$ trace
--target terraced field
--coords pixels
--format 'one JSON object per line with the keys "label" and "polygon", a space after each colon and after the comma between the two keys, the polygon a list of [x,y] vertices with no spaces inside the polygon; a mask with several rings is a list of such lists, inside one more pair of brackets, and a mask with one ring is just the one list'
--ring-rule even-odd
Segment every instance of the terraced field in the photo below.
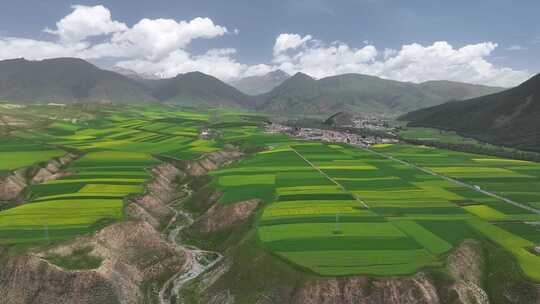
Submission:
{"label": "terraced field", "polygon": [[[258,154],[230,168],[217,172],[215,186],[225,193],[220,202],[225,204],[252,198],[263,198],[268,204],[258,222],[258,236],[263,246],[278,256],[298,266],[323,275],[369,274],[374,275],[396,275],[412,273],[424,267],[442,265],[444,254],[466,238],[480,238],[492,240],[512,252],[528,276],[540,281],[540,257],[530,253],[539,231],[524,221],[540,221],[540,216],[417,169],[413,167],[364,150],[345,146],[314,143],[289,143]],[[379,146],[376,150],[415,155],[408,146]],[[443,155],[440,159],[462,167],[463,159],[457,155]],[[500,174],[499,170],[479,169],[478,175]],[[532,164],[521,164],[531,170]]]}
{"label": "terraced field", "polygon": [[8,172],[20,168],[29,166],[41,162],[46,161],[52,158],[60,156],[67,152],[41,144],[35,143],[29,141],[13,138],[5,138],[0,143],[0,167],[0,174],[3,172]]}
{"label": "terraced field", "polygon": [[75,161],[69,168],[74,174],[64,178],[31,187],[32,199],[27,204],[0,212],[0,242],[13,244],[20,243],[61,240],[79,234],[92,231],[102,224],[122,218],[124,202],[124,197],[131,193],[137,193],[142,191],[142,183],[150,176],[145,169],[160,163],[146,154],[130,152],[92,152]]}
{"label": "terraced field", "polygon": [[[91,232],[112,221],[122,220],[125,199],[142,191],[144,182],[150,177],[147,169],[160,163],[161,158],[194,159],[204,153],[219,150],[230,143],[255,153],[244,160],[214,173],[213,187],[223,192],[220,203],[229,204],[258,197],[267,203],[257,222],[257,233],[261,245],[278,257],[306,270],[323,275],[346,275],[350,274],[395,275],[410,274],[423,268],[441,266],[447,253],[462,241],[469,238],[481,239],[495,243],[512,253],[528,277],[540,281],[540,257],[532,253],[532,248],[540,241],[539,214],[477,191],[484,189],[533,208],[540,208],[540,164],[405,145],[377,145],[370,151],[347,146],[290,140],[287,136],[264,133],[259,126],[266,118],[258,115],[220,110],[198,113],[177,108],[154,106],[133,106],[129,108],[106,108],[83,115],[73,109],[66,109],[64,116],[73,113],[85,120],[64,118],[50,121],[51,113],[40,113],[35,107],[30,110],[40,114],[40,127],[13,132],[14,139],[0,143],[0,152],[10,157],[1,157],[0,170],[12,170],[64,154],[63,150],[48,148],[51,144],[80,151],[83,156],[69,165],[70,176],[32,187],[30,200],[26,204],[0,212],[0,244],[33,244],[67,239],[80,234]],[[468,187],[435,174],[450,177],[474,186]],[[206,129],[211,130],[208,137],[199,136]],[[425,168],[427,172],[397,159]]]}
{"label": "terraced field", "polygon": [[[106,108],[92,119],[81,122],[68,119],[56,120],[34,129],[26,129],[13,132],[18,138],[0,143],[0,169],[11,170],[65,154],[65,151],[47,148],[42,142],[77,150],[84,155],[69,165],[70,176],[30,187],[31,199],[23,205],[0,212],[0,244],[31,244],[61,240],[92,231],[109,222],[122,219],[125,200],[129,195],[139,193],[143,190],[143,183],[150,178],[148,168],[160,164],[159,157],[164,156],[182,160],[196,158],[205,153],[219,150],[230,141],[248,144],[286,140],[283,136],[264,134],[257,124],[261,122],[259,116],[221,110],[207,113],[195,113],[176,108],[153,106],[134,106],[126,109]],[[211,128],[215,134],[209,139],[200,138],[201,130]],[[49,108],[43,107],[44,112]]]}

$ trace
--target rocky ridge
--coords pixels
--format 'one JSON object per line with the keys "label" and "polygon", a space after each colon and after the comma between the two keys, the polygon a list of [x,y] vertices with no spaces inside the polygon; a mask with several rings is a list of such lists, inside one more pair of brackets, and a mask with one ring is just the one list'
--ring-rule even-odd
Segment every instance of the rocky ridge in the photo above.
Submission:
{"label": "rocky ridge", "polygon": [[244,224],[250,218],[261,202],[260,200],[255,199],[245,201],[227,205],[215,204],[205,213],[196,220],[192,227],[194,229],[202,235],[208,235],[230,229],[232,227]]}
{"label": "rocky ridge", "polygon": [[351,304],[355,303],[362,304],[388,303],[397,304],[436,304],[440,303],[437,291],[431,279],[423,273],[419,273],[412,277],[371,280],[365,277],[332,278],[311,280],[302,285],[298,291],[294,294],[292,303],[297,304]]}

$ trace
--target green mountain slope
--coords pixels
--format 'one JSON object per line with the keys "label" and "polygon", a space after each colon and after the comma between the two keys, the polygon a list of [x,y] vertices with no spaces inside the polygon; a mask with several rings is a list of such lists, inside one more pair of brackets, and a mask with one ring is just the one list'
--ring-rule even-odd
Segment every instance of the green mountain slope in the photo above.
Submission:
{"label": "green mountain slope", "polygon": [[302,73],[298,73],[268,93],[259,96],[258,104],[260,109],[272,112],[287,112],[317,114],[326,114],[339,111],[370,112],[397,114],[429,106],[441,104],[450,100],[461,100],[501,91],[502,89],[498,88],[443,81],[435,81],[418,84],[388,80],[376,77],[358,74],[345,74],[316,80]]}
{"label": "green mountain slope", "polygon": [[405,115],[401,119],[410,121],[409,126],[420,126],[454,130],[466,135],[478,138],[493,143],[525,149],[540,151],[540,73],[517,87],[495,94],[459,102],[453,102],[412,112]]}
{"label": "green mountain slope", "polygon": [[166,102],[192,106],[217,107],[249,107],[249,97],[233,87],[212,76],[199,72],[191,72],[184,74],[178,74],[175,78],[151,81],[147,81],[151,88],[155,97],[161,101]]}
{"label": "green mountain slope", "polygon": [[30,61],[19,59],[0,61],[0,99],[11,101],[26,102],[53,102],[63,103],[86,102],[115,102],[119,103],[152,101],[156,100],[142,89],[138,83],[124,76],[110,71],[102,70],[84,60],[72,58],[58,58],[39,61]]}
{"label": "green mountain slope", "polygon": [[281,114],[321,114],[326,116],[338,112],[365,112],[391,114],[400,114],[426,107],[441,104],[450,100],[461,100],[497,92],[502,89],[444,81],[435,81],[418,84],[394,81],[358,74],[345,74],[316,80],[305,74],[299,73],[289,78],[285,72],[277,71],[258,79],[251,79],[251,91],[267,90],[272,86],[278,85],[269,92],[255,96],[250,96],[212,76],[197,72],[181,74],[169,79],[146,79],[142,77],[130,78],[112,71],[103,70],[81,59],[69,58],[58,58],[39,61],[28,61],[21,59],[0,61],[0,99],[12,102],[52,102],[63,103],[86,102],[112,102],[119,103],[157,101],[200,107],[240,107]]}

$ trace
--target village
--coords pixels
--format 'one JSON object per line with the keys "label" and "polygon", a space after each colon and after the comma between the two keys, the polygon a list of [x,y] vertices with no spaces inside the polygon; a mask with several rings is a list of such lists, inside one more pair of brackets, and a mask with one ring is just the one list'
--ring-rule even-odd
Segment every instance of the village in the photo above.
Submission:
{"label": "village", "polygon": [[398,143],[397,139],[382,137],[378,136],[360,135],[345,131],[332,130],[313,128],[292,127],[275,123],[270,123],[265,126],[266,133],[281,133],[286,134],[298,139],[309,140],[316,140],[333,143],[343,143],[365,147],[378,144],[385,144]]}

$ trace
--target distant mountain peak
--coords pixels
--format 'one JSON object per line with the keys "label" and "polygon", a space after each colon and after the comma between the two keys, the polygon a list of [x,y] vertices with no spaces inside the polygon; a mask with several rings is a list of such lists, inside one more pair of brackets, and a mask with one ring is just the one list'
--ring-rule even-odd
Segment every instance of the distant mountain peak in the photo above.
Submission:
{"label": "distant mountain peak", "polygon": [[289,78],[290,76],[289,74],[284,71],[280,69],[276,69],[278,70],[274,70],[266,74],[268,76],[276,78],[285,79]]}
{"label": "distant mountain peak", "polygon": [[291,77],[290,75],[283,71],[278,69],[263,75],[245,77],[240,79],[235,80],[230,82],[231,85],[241,91],[249,95],[257,95],[269,92],[270,91]]}
{"label": "distant mountain peak", "polygon": [[340,111],[349,112],[366,112],[390,114],[399,114],[412,110],[443,103],[453,99],[459,100],[499,92],[501,88],[482,87],[466,84],[445,84],[425,85],[421,86],[415,83],[403,82],[385,79],[373,76],[352,73],[332,76],[319,79],[315,79],[304,73],[298,72],[273,90],[258,99],[257,103],[259,108],[274,112],[290,112],[306,114],[322,114],[326,115]]}
{"label": "distant mountain peak", "polygon": [[151,80],[162,79],[164,78],[157,75],[149,73],[140,73],[133,70],[116,66],[115,66],[111,68],[111,71],[118,73],[132,79],[137,80]]}
{"label": "distant mountain peak", "polygon": [[198,107],[238,107],[247,106],[248,101],[247,96],[235,88],[213,76],[198,71],[188,72],[189,73],[179,74],[173,78],[160,80],[153,88],[153,95],[160,100],[166,102],[188,105]]}
{"label": "distant mountain peak", "polygon": [[309,75],[302,72],[298,72],[294,74],[291,78],[300,79],[306,79],[315,80],[314,78]]}
{"label": "distant mountain peak", "polygon": [[149,96],[135,81],[112,71],[103,70],[84,60],[77,58],[64,57],[58,58],[31,61],[20,58],[13,60],[0,61],[0,99],[24,102],[55,102],[62,103],[95,102],[109,101],[122,103],[148,101],[156,101],[153,97]]}

